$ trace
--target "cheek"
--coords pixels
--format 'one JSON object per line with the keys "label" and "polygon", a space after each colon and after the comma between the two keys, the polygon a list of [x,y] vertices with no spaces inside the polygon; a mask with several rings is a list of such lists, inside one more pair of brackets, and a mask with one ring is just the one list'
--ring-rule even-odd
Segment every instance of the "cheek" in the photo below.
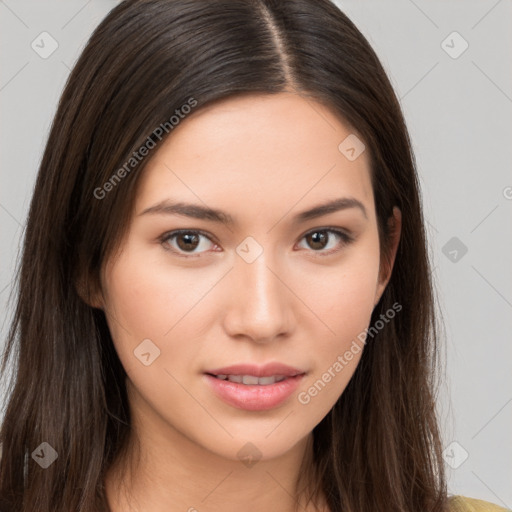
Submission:
{"label": "cheek", "polygon": [[[129,246],[123,255],[111,269],[107,282],[108,298],[112,314],[116,315],[119,322],[134,337],[149,337],[162,338],[194,304],[200,298],[201,286],[194,286],[189,272],[174,268],[165,262],[165,255],[156,254],[152,251],[139,250],[136,244]],[[202,281],[198,278],[196,282]]]}
{"label": "cheek", "polygon": [[307,298],[307,303],[313,305],[317,318],[316,327],[311,329],[310,336],[314,341],[314,366],[311,374],[302,387],[297,400],[304,405],[311,404],[311,408],[318,412],[320,418],[332,407],[348,384],[361,358],[365,343],[364,333],[368,327],[373,309],[378,276],[378,249],[365,248],[337,268],[333,268],[326,272],[317,271],[314,278],[310,278],[305,282],[301,293]]}
{"label": "cheek", "polygon": [[143,341],[149,339],[161,352],[152,367],[174,367],[173,362],[177,361],[186,366],[193,362],[197,345],[192,342],[201,330],[201,321],[207,317],[203,314],[198,316],[199,311],[204,312],[204,308],[209,302],[201,300],[219,279],[218,273],[199,268],[195,269],[186,269],[171,265],[163,252],[138,248],[136,243],[126,245],[126,249],[110,268],[105,283],[108,312],[107,317],[115,348],[128,374],[135,379],[139,371],[144,368],[134,354]]}
{"label": "cheek", "polygon": [[378,245],[371,239],[366,241],[341,259],[339,264],[299,270],[295,282],[300,284],[296,289],[303,299],[311,308],[325,328],[321,331],[323,339],[338,342],[366,327],[373,310],[378,281],[379,267],[379,254]]}

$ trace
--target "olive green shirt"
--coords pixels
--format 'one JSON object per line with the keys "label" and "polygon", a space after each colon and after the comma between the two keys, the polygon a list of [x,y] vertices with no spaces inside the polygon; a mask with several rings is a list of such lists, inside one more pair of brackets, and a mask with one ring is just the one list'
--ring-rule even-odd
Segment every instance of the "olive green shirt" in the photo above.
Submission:
{"label": "olive green shirt", "polygon": [[498,505],[485,501],[473,498],[457,495],[449,498],[450,506],[450,512],[501,512],[510,511],[510,509],[504,508]]}

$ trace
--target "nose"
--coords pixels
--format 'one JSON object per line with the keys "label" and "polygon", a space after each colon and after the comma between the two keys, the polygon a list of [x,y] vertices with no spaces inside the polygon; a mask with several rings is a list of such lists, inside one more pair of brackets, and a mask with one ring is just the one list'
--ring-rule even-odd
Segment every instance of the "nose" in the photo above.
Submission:
{"label": "nose", "polygon": [[280,337],[289,337],[295,325],[295,317],[293,309],[293,303],[294,295],[287,285],[285,272],[276,267],[275,259],[271,262],[265,251],[254,261],[250,264],[237,256],[233,269],[230,273],[229,288],[224,319],[224,327],[227,333],[232,337],[241,339],[245,338],[260,343],[268,343],[274,341]]}

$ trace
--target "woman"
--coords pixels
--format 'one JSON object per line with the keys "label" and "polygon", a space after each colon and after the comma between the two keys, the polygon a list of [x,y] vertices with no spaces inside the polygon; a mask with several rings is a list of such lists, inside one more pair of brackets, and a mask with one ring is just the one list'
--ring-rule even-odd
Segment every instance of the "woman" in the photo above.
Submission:
{"label": "woman", "polygon": [[19,297],[2,369],[14,356],[16,372],[0,436],[4,448],[0,468],[0,490],[5,510],[56,512],[218,510],[405,511],[502,510],[494,505],[460,497],[448,499],[434,402],[438,340],[417,175],[401,108],[378,58],[357,28],[328,0],[220,0],[126,0],[113,10],[95,31],[70,76],[59,105],[39,171],[30,210],[19,277]]}

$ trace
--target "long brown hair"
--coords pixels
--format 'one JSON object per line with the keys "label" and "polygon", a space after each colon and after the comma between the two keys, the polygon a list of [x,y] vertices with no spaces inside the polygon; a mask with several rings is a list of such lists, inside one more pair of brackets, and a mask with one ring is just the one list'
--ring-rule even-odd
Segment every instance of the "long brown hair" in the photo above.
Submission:
{"label": "long brown hair", "polygon": [[[100,270],[126,233],[141,172],[156,150],[136,162],[130,160],[138,149],[172,136],[172,116],[193,98],[195,111],[213,102],[240,94],[273,94],[289,89],[328,106],[364,140],[371,158],[371,174],[382,254],[386,257],[390,246],[389,218],[395,205],[402,211],[402,233],[391,279],[372,315],[372,325],[396,303],[403,305],[400,313],[368,341],[359,364],[345,391],[325,418],[313,429],[314,460],[305,463],[309,496],[324,492],[332,512],[443,511],[446,503],[446,487],[435,401],[439,364],[439,336],[416,166],[400,105],[377,55],[353,23],[330,0],[126,0],[113,9],[92,35],[68,79],[53,122],[34,189],[17,277],[17,301],[2,363],[2,373],[12,364],[11,386],[1,430],[0,494],[8,510],[19,512],[94,512],[107,509],[104,485],[105,472],[126,449],[130,425],[124,370],[115,351],[103,311],[90,306],[85,298],[100,287]],[[34,452],[45,441],[59,456],[46,470],[35,462]]]}

